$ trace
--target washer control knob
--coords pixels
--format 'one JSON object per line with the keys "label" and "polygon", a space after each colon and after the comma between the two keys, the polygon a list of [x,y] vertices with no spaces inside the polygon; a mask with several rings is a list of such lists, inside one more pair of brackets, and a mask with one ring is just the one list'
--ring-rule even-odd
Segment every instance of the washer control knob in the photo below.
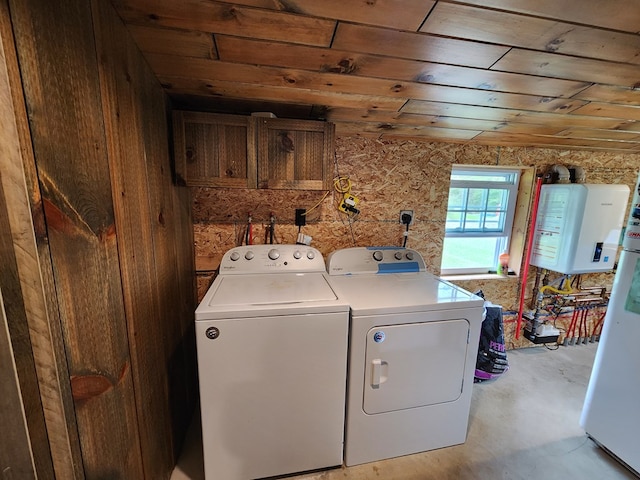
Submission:
{"label": "washer control knob", "polygon": [[407,252],[405,255],[405,257],[409,260],[413,260],[414,256],[413,252]]}
{"label": "washer control knob", "polygon": [[382,251],[374,251],[373,254],[373,259],[376,261],[382,261],[383,259],[383,255]]}
{"label": "washer control knob", "polygon": [[268,255],[269,259],[274,260],[278,259],[280,256],[280,254],[278,250],[276,249],[271,249],[268,253]]}
{"label": "washer control knob", "polygon": [[403,256],[402,258],[402,252],[396,252],[394,255],[394,257],[398,260],[402,260]]}
{"label": "washer control knob", "polygon": [[295,252],[294,250],[293,257],[296,259],[300,259],[302,256],[301,252],[297,250]]}
{"label": "washer control knob", "polygon": [[248,260],[252,260],[254,257],[254,253],[251,251],[247,251],[245,255],[245,259]]}
{"label": "washer control knob", "polygon": [[307,255],[306,255],[309,260],[313,260],[315,257],[315,252],[311,250],[307,252]]}
{"label": "washer control knob", "polygon": [[235,251],[230,254],[230,258],[232,261],[236,261],[240,258],[240,254],[236,251]]}

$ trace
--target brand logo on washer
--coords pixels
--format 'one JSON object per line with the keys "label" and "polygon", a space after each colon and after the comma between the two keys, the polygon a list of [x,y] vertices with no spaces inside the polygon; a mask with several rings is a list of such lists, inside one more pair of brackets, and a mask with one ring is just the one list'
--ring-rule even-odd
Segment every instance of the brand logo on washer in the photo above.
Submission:
{"label": "brand logo on washer", "polygon": [[206,329],[205,334],[209,339],[213,340],[218,338],[220,334],[220,332],[218,328],[214,327],[210,327]]}
{"label": "brand logo on washer", "polygon": [[386,336],[384,332],[382,331],[378,331],[374,333],[373,338],[376,343],[380,343],[384,341]]}

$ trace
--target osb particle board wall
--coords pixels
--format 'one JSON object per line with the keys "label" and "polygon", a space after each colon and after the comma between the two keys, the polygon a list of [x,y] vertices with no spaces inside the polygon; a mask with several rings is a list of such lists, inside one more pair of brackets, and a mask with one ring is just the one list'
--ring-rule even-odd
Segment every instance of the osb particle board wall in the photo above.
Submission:
{"label": "osb particle board wall", "polygon": [[[353,137],[337,137],[336,142],[336,174],[349,177],[352,183],[352,193],[358,197],[361,212],[356,221],[350,224],[345,215],[337,211],[336,206],[341,195],[332,190],[323,200],[325,192],[315,191],[192,188],[195,247],[197,257],[219,259],[224,252],[242,241],[249,211],[252,216],[255,243],[264,243],[271,212],[276,216],[276,243],[295,243],[298,229],[294,224],[295,208],[309,209],[320,202],[319,206],[308,214],[307,224],[301,231],[313,238],[312,245],[326,255],[336,249],[354,246],[387,245],[402,245],[404,228],[399,222],[400,209],[411,209],[415,211],[414,223],[411,227],[407,246],[418,250],[425,258],[429,271],[439,275],[451,165],[456,164],[529,167],[541,172],[553,164],[578,165],[585,169],[588,183],[628,184],[632,189],[640,164],[640,155],[618,154],[577,151],[461,145],[400,140],[396,141],[382,141]],[[455,283],[471,291],[482,289],[488,299],[508,310],[517,310],[519,297],[519,278],[460,281]],[[613,274],[584,275],[584,285],[604,285],[610,290]],[[506,336],[510,347],[519,346],[522,342],[513,343],[512,319],[505,317]],[[203,274],[199,278],[199,295],[204,295],[212,275]],[[528,282],[529,292],[534,277],[531,273]]]}

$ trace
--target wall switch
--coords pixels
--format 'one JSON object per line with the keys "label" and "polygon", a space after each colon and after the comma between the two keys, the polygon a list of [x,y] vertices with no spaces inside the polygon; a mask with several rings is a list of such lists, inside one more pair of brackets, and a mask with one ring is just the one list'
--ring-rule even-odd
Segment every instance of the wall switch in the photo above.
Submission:
{"label": "wall switch", "polygon": [[414,216],[414,211],[412,210],[401,210],[400,212],[399,223],[404,224],[406,224],[406,216],[410,217],[409,218],[409,225],[413,224]]}

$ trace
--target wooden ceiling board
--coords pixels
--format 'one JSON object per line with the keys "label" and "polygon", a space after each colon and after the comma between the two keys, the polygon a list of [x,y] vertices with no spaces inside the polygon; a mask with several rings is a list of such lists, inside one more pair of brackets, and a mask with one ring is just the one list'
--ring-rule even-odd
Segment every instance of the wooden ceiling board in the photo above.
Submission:
{"label": "wooden ceiling board", "polygon": [[347,5],[344,0],[238,0],[240,1],[229,2],[262,8],[340,20],[350,22],[374,25],[402,30],[417,31],[436,1],[427,0],[350,0]]}
{"label": "wooden ceiling board", "polygon": [[573,98],[589,101],[619,104],[636,105],[640,105],[640,90],[632,88],[595,84],[575,94]]}
{"label": "wooden ceiling board", "polygon": [[543,0],[464,0],[460,3],[472,4],[485,7],[498,9],[581,24],[592,25],[610,29],[636,33],[640,32],[640,0],[593,0],[571,1]]}
{"label": "wooden ceiling board", "polygon": [[288,87],[292,89],[302,89],[353,94],[363,94],[407,99],[407,98],[489,106],[547,112],[556,111],[572,111],[586,103],[578,100],[505,93],[482,90],[478,91],[455,87],[408,82],[399,82],[374,78],[357,78],[353,76],[330,73],[319,73],[301,70],[275,67],[264,67],[202,59],[148,54],[147,58],[154,72],[159,76],[188,76],[193,78],[223,81],[237,81],[241,83]]}
{"label": "wooden ceiling board", "polygon": [[196,31],[191,31],[135,25],[129,25],[128,29],[132,35],[136,43],[144,53],[153,53],[212,59],[217,59],[217,55],[212,34]]}
{"label": "wooden ceiling board", "polygon": [[280,117],[332,120],[345,131],[377,138],[419,138],[442,141],[506,145],[530,145],[583,149],[640,152],[640,89],[640,0],[353,0],[347,3],[335,0],[110,0],[175,105],[188,104],[190,109],[229,113],[277,110]]}
{"label": "wooden ceiling board", "polygon": [[341,122],[336,125],[336,133],[340,135],[351,134],[361,132],[367,133],[397,135],[434,139],[464,140],[468,140],[473,138],[481,132],[469,130],[459,130],[444,128],[440,128],[425,126],[424,127],[404,125],[394,125],[365,122],[360,123]]}
{"label": "wooden ceiling board", "polygon": [[490,45],[468,41],[434,36],[418,33],[404,32],[361,25],[339,23],[331,48],[358,52],[390,56],[394,57],[486,68],[492,65],[508,51],[509,47]]}
{"label": "wooden ceiling board", "polygon": [[614,141],[607,141],[553,136],[518,134],[506,134],[495,132],[487,132],[485,131],[473,138],[479,142],[501,139],[505,141],[516,142],[525,145],[540,146],[555,145],[568,147],[577,146],[607,148],[614,148],[620,150],[628,150],[637,144]]}
{"label": "wooden ceiling board", "polygon": [[[507,122],[528,123],[537,125],[542,124],[565,128],[576,127],[611,129],[617,129],[632,121],[613,118],[602,118],[571,114],[570,115],[495,108],[424,101],[416,100],[410,100],[401,108],[401,112],[429,115],[435,115],[492,120]],[[596,123],[598,127],[593,127]]]}
{"label": "wooden ceiling board", "polygon": [[310,45],[329,46],[335,29],[335,21],[280,12],[202,0],[180,0],[179,2],[170,0],[112,0],[124,22],[136,25],[152,25],[179,28],[187,30],[234,35],[249,35],[256,38],[285,41]]}
{"label": "wooden ceiling board", "polygon": [[630,131],[614,130],[584,129],[574,128],[561,131],[556,135],[574,138],[583,138],[607,140],[632,141],[638,141],[640,138],[640,133]]}
{"label": "wooden ceiling board", "polygon": [[443,35],[490,43],[508,45],[557,53],[631,63],[640,63],[640,36],[544,19],[462,5],[439,2],[420,29],[421,32]]}
{"label": "wooden ceiling board", "polygon": [[431,115],[408,114],[377,110],[367,111],[358,109],[332,108],[326,112],[326,119],[333,122],[361,122],[396,123],[406,125],[425,125],[462,130],[489,130],[514,133],[533,133],[554,135],[564,129],[562,128],[545,125],[523,124],[502,122],[498,121]]}
{"label": "wooden ceiling board", "polygon": [[220,60],[231,62],[302,69],[320,72],[328,72],[378,78],[384,78],[478,89],[556,97],[572,97],[589,86],[591,83],[501,72],[421,61],[388,57],[323,48],[264,41],[221,35],[216,35],[216,42]]}
{"label": "wooden ceiling board", "polygon": [[630,87],[640,84],[640,66],[596,60],[513,48],[490,69],[496,70],[558,78]]}
{"label": "wooden ceiling board", "polygon": [[236,100],[240,99],[287,103],[295,105],[347,106],[353,108],[363,107],[370,109],[381,109],[395,111],[401,108],[406,100],[387,97],[379,97],[355,94],[344,94],[298,89],[289,89],[285,87],[269,86],[254,84],[245,84],[234,81],[221,81],[187,78],[176,76],[158,76],[161,83],[169,95],[204,95],[223,98],[228,97]]}
{"label": "wooden ceiling board", "polygon": [[600,117],[605,116],[613,118],[637,120],[636,121],[640,120],[640,106],[616,105],[593,102],[575,110],[576,114],[583,115],[592,115]]}

